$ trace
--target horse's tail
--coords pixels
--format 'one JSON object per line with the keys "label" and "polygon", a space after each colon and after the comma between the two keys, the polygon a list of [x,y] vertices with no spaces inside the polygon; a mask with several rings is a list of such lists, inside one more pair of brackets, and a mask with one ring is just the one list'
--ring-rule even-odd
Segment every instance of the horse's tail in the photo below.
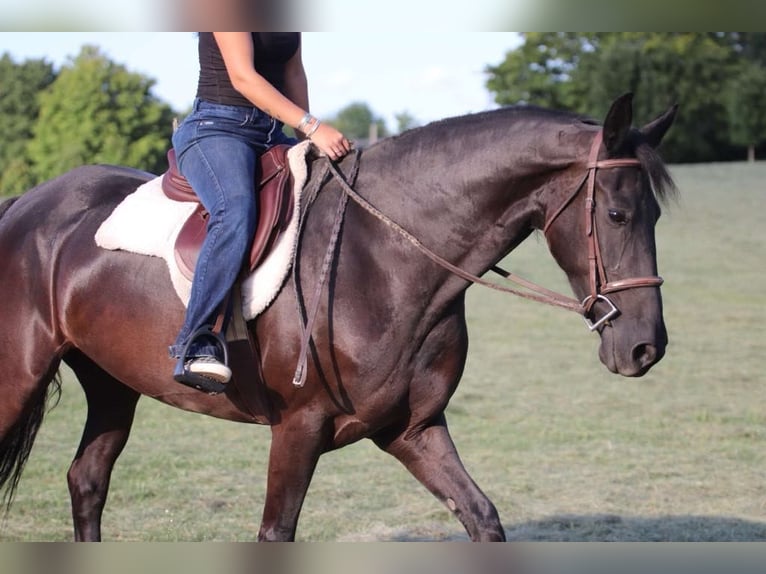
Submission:
{"label": "horse's tail", "polygon": [[[0,506],[4,505],[7,511],[10,507],[17,487],[37,434],[47,410],[46,406],[50,397],[55,395],[54,406],[61,394],[61,378],[56,372],[49,380],[53,383],[45,385],[28,404],[24,406],[20,416],[0,439]],[[12,197],[0,203],[0,219],[2,217],[19,197]]]}
{"label": "horse's tail", "polygon": [[31,403],[26,405],[22,414],[0,441],[0,489],[2,504],[6,507],[6,511],[10,508],[14,495],[37,434],[42,424],[44,416],[48,409],[47,405],[51,396],[55,396],[51,408],[57,404],[61,393],[61,378],[57,372],[52,379],[52,384],[46,385]]}
{"label": "horse's tail", "polygon": [[0,440],[0,499],[8,512],[17,487],[37,434],[42,424],[49,400],[53,396],[51,408],[57,404],[61,393],[61,379],[59,374],[55,373],[51,380],[52,384],[47,385],[39,391],[33,401],[26,405],[21,415]]}

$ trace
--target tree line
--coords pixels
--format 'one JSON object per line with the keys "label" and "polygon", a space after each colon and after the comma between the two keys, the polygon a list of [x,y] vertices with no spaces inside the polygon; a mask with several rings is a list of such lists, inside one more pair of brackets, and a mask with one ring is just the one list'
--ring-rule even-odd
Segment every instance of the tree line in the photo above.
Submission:
{"label": "tree line", "polygon": [[151,94],[154,80],[129,71],[123,66],[112,62],[94,46],[84,46],[79,54],[58,70],[45,60],[30,60],[17,64],[6,54],[0,58],[0,114],[4,118],[5,128],[4,138],[0,143],[0,195],[18,194],[38,183],[61,174],[75,166],[93,163],[114,163],[152,171],[164,164],[172,130],[174,110]]}
{"label": "tree line", "polygon": [[[647,122],[673,102],[681,105],[676,124],[663,144],[663,155],[670,162],[695,162],[752,159],[766,149],[766,33],[669,33],[647,32],[579,33],[523,33],[521,46],[508,52],[502,63],[486,66],[486,87],[499,105],[533,105],[570,110],[601,119],[613,98],[629,90],[635,93],[635,124]],[[185,115],[153,95],[155,81],[108,59],[96,46],[85,46],[59,70],[43,59],[15,63],[7,53],[0,57],[0,112],[5,128],[0,144],[0,195],[14,195],[79,165],[91,163],[122,164],[155,173],[164,171],[174,118]],[[354,102],[327,120],[356,140],[390,135],[385,122],[363,102]],[[416,126],[416,119],[404,111],[396,116],[398,132]]]}
{"label": "tree line", "polygon": [[663,143],[663,156],[670,162],[701,162],[752,159],[766,147],[766,32],[686,33],[630,32],[592,33],[566,32],[522,33],[522,45],[507,54],[500,64],[487,67],[487,88],[493,93],[498,104],[530,104],[575,111],[600,119],[616,96],[629,91],[635,94],[635,124],[647,122],[673,103],[679,103],[679,113],[674,126]]}
{"label": "tree line", "polygon": [[[155,80],[129,70],[123,65],[111,61],[97,46],[86,46],[58,70],[42,58],[16,63],[7,53],[0,57],[0,116],[4,121],[4,134],[0,141],[0,195],[17,195],[41,182],[52,178],[80,165],[98,163],[124,165],[159,174],[167,168],[166,152],[170,145],[174,119],[183,117],[189,110],[173,110],[170,105],[154,96],[152,92]],[[372,112],[367,103],[355,102],[342,109],[334,118],[326,118],[355,140],[366,140],[373,130],[378,138],[390,135],[383,119]],[[397,116],[400,131],[415,125],[414,118],[403,112]]]}

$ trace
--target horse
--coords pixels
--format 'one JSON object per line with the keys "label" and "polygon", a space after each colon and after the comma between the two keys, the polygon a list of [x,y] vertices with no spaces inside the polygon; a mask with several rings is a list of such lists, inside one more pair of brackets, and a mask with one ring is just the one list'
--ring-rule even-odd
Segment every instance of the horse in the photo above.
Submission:
{"label": "horse", "polygon": [[[246,323],[257,357],[237,368],[224,393],[206,393],[175,383],[167,348],[181,326],[185,308],[171,286],[166,266],[159,258],[100,248],[93,242],[96,230],[122,200],[154,175],[123,166],[82,165],[3,203],[0,209],[0,350],[0,481],[7,513],[50,398],[61,391],[61,361],[70,367],[86,393],[87,415],[81,441],[67,473],[75,541],[100,541],[102,516],[113,467],[128,439],[138,401],[142,394],[183,410],[238,422],[270,426],[272,436],[267,473],[267,486],[258,541],[294,541],[301,507],[320,455],[366,438],[401,462],[462,524],[472,541],[501,541],[506,538],[497,509],[465,470],[448,429],[444,410],[460,382],[467,356],[465,292],[533,232],[544,233],[551,255],[566,274],[575,297],[556,297],[541,287],[539,299],[578,311],[600,337],[599,358],[610,371],[632,377],[642,376],[663,357],[668,340],[663,315],[654,230],[664,201],[676,190],[657,148],[678,111],[675,104],[642,127],[633,127],[632,94],[614,99],[602,122],[572,112],[528,106],[513,106],[440,120],[382,140],[362,151],[355,181],[345,180],[352,157],[337,162],[338,179],[319,168],[328,158],[313,158],[308,185],[327,178],[306,212],[293,272],[266,311]],[[293,384],[307,322],[306,295],[322,278],[323,256],[331,240],[336,242],[310,334],[305,385]],[[341,198],[353,192],[335,236],[331,232]]]}

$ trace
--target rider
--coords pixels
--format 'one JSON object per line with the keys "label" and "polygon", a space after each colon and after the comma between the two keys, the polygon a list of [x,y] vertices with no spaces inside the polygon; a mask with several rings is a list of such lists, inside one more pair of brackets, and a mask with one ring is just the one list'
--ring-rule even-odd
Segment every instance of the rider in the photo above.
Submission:
{"label": "rider", "polygon": [[169,352],[177,361],[173,374],[174,380],[203,390],[211,383],[227,383],[232,373],[224,360],[225,352],[223,338],[212,335],[212,327],[239,273],[256,225],[256,204],[253,187],[258,156],[269,148],[280,143],[295,143],[282,132],[283,124],[291,126],[332,159],[338,159],[350,150],[350,141],[335,128],[320,121],[309,113],[307,80],[301,57],[301,33],[210,32],[199,33],[198,42],[200,69],[197,93],[192,112],[181,124],[172,137],[180,171],[191,184],[209,214],[206,237],[198,257],[184,323]]}

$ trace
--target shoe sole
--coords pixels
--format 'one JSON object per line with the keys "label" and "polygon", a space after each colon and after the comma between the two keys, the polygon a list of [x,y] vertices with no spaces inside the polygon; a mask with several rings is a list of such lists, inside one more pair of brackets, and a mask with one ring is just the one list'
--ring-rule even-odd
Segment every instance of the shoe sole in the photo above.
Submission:
{"label": "shoe sole", "polygon": [[187,371],[180,374],[174,375],[174,380],[180,383],[200,391],[202,391],[210,395],[215,395],[226,392],[228,385],[217,381],[209,377]]}
{"label": "shoe sole", "polygon": [[194,374],[207,377],[219,383],[228,383],[232,374],[230,369],[224,365],[220,364],[204,363],[199,364],[192,363],[188,368],[189,372],[194,373]]}

